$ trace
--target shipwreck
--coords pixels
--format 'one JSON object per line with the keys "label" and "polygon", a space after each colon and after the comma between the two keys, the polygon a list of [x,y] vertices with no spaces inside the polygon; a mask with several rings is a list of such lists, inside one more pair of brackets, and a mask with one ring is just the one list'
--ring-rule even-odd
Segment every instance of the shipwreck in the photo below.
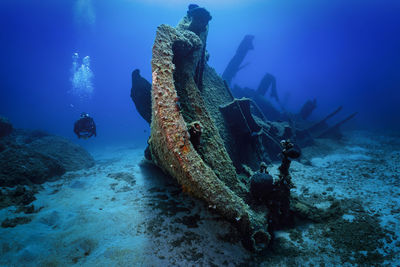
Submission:
{"label": "shipwreck", "polygon": [[[290,222],[290,190],[292,186],[289,172],[290,160],[299,157],[301,146],[312,144],[313,138],[330,135],[337,137],[339,126],[356,115],[354,114],[330,128],[325,122],[338,112],[340,108],[319,122],[308,122],[307,119],[317,104],[309,100],[298,114],[290,114],[276,110],[263,95],[270,89],[271,96],[278,100],[275,77],[266,73],[257,90],[235,87],[230,90],[230,83],[238,71],[247,52],[253,48],[252,42],[253,37],[249,35],[244,38],[237,51],[221,77],[207,63],[209,55],[206,49],[208,29],[208,23],[212,18],[207,9],[194,5],[190,5],[186,15],[175,28],[164,24],[158,27],[152,51],[152,83],[140,76],[140,70],[133,70],[131,96],[140,114],[151,126],[151,132],[145,156],[166,173],[178,181],[184,192],[204,201],[213,209],[237,227],[244,246],[251,251],[261,251],[267,248],[273,237],[276,226]],[[279,178],[275,183],[265,168],[266,163],[282,160]],[[269,200],[270,205],[260,205],[259,201],[264,199],[266,204]],[[253,188],[262,188],[266,189],[260,194]]]}

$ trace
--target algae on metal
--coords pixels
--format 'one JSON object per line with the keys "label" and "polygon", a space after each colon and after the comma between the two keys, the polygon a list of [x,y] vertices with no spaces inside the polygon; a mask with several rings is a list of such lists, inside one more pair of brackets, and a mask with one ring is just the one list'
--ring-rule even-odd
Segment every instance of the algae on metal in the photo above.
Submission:
{"label": "algae on metal", "polygon": [[[183,190],[193,196],[203,200],[228,220],[237,226],[242,235],[243,244],[249,249],[260,250],[266,247],[270,240],[267,227],[266,213],[252,210],[245,202],[244,198],[248,190],[239,180],[235,169],[226,149],[218,127],[211,113],[214,113],[214,117],[223,115],[215,114],[218,109],[211,110],[205,100],[209,101],[210,97],[204,97],[210,85],[209,80],[216,78],[209,76],[210,70],[202,60],[206,56],[205,45],[208,28],[207,24],[201,31],[197,26],[196,34],[190,29],[194,19],[187,15],[176,28],[166,25],[162,25],[158,27],[153,48],[152,67],[152,109],[151,136],[149,142],[153,161],[164,171],[176,179],[182,186]],[[190,141],[190,135],[188,131],[188,124],[198,120],[202,124],[201,146],[196,150]],[[198,68],[205,68],[206,72],[201,71],[205,82],[198,86],[198,77],[195,79]],[[219,78],[218,83],[224,82]]]}

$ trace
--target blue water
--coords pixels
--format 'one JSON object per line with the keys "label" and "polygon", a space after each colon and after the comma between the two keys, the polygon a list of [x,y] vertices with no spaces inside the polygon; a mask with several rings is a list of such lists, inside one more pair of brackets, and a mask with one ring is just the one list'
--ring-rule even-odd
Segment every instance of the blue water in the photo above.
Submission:
{"label": "blue water", "polygon": [[[149,133],[149,126],[138,114],[130,98],[130,74],[133,69],[140,68],[142,76],[151,81],[151,50],[157,26],[163,23],[175,26],[186,13],[189,1],[79,0],[30,0],[1,0],[0,5],[0,47],[2,54],[0,64],[0,114],[9,118],[15,127],[43,129],[78,141],[72,131],[73,124],[83,110],[95,118],[98,129],[98,137],[81,143],[100,144],[118,142],[132,142],[144,146]],[[399,130],[400,126],[400,15],[400,1],[358,1],[354,0],[324,1],[311,0],[303,1],[197,1],[208,9],[213,17],[210,24],[207,48],[210,54],[209,64],[221,74],[245,34],[255,34],[254,47],[245,60],[251,64],[241,71],[233,82],[255,89],[266,71],[276,76],[279,97],[288,96],[287,108],[295,113],[307,99],[317,98],[319,108],[313,116],[318,118],[344,104],[343,116],[358,111],[360,115],[350,124],[360,128]],[[93,92],[90,97],[82,99],[70,93],[72,86],[70,79],[74,53],[90,57],[90,67],[93,74]]]}

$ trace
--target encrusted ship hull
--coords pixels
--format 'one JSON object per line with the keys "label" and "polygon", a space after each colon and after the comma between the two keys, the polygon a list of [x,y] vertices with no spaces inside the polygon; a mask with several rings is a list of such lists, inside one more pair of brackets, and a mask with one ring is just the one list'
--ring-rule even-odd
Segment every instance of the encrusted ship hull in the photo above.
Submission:
{"label": "encrusted ship hull", "polygon": [[[224,143],[204,100],[201,90],[195,80],[195,73],[201,63],[202,53],[205,44],[200,36],[185,28],[185,19],[176,29],[165,24],[158,27],[153,49],[152,68],[152,111],[150,149],[153,162],[179,182],[184,190],[191,195],[205,201],[208,205],[237,226],[242,235],[245,246],[253,250],[263,249],[271,240],[267,230],[266,212],[254,212],[245,202],[244,198],[248,191],[238,178],[233,164],[225,147]],[[195,121],[200,121],[202,130],[200,147],[196,148],[191,141],[188,126]],[[203,90],[207,90],[207,84],[202,84]],[[218,81],[223,85],[223,80]]]}

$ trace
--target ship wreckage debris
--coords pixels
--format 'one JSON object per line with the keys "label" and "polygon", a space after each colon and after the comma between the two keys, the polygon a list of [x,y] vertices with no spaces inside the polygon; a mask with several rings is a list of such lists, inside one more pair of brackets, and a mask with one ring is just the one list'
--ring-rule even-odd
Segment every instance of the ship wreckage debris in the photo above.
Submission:
{"label": "ship wreckage debris", "polygon": [[[158,26],[152,52],[152,84],[140,76],[139,70],[133,71],[131,96],[141,116],[151,124],[151,135],[144,155],[166,173],[176,179],[186,193],[204,201],[219,214],[236,226],[241,235],[242,243],[249,250],[258,252],[267,249],[273,239],[274,230],[292,224],[295,213],[314,208],[291,197],[290,190],[293,186],[289,170],[291,160],[299,157],[301,147],[312,144],[314,138],[331,136],[338,137],[340,125],[354,117],[355,113],[332,127],[328,127],[326,121],[340,111],[340,108],[319,122],[313,123],[306,120],[316,107],[316,100],[307,102],[298,114],[283,113],[271,105],[264,95],[270,88],[271,97],[279,101],[276,91],[275,77],[267,73],[262,80],[258,89],[254,90],[235,86],[231,92],[229,86],[238,71],[243,68],[242,62],[249,50],[253,49],[253,36],[246,36],[221,77],[207,63],[209,56],[206,47],[208,23],[212,18],[207,10],[196,5],[190,5],[186,15],[175,28],[164,24]],[[267,164],[280,159],[279,176],[276,180],[267,172]]]}

